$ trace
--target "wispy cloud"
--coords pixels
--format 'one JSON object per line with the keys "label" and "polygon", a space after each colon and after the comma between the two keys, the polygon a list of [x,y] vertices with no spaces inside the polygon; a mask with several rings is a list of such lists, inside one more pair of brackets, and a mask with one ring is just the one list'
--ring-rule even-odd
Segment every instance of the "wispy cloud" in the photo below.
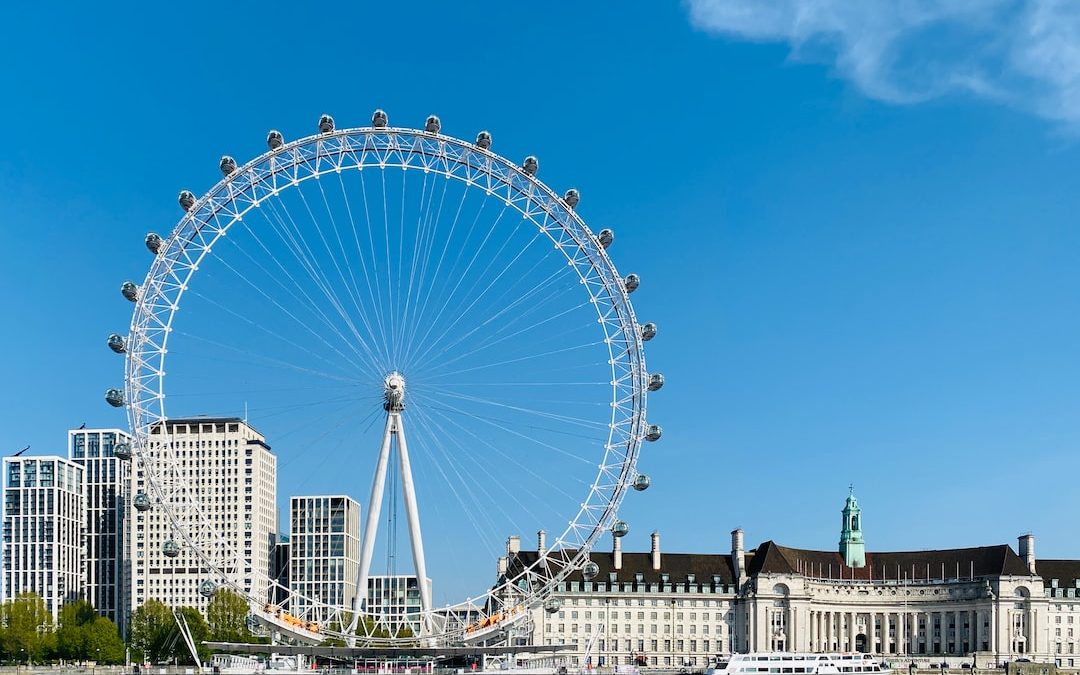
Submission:
{"label": "wispy cloud", "polygon": [[747,40],[790,43],[794,58],[816,61],[827,60],[869,97],[896,103],[913,103],[953,93],[964,93],[1014,106],[1080,131],[1080,0],[687,0],[692,23],[701,30]]}

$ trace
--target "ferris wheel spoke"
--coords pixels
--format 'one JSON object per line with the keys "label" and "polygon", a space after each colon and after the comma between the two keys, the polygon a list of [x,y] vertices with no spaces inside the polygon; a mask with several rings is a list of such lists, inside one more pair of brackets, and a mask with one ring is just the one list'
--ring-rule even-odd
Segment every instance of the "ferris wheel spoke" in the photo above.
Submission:
{"label": "ferris wheel spoke", "polygon": [[[445,409],[458,414],[464,415],[517,437],[553,451],[561,455],[585,464],[592,464],[591,460],[556,446],[524,433],[516,431],[508,427],[503,421],[480,415],[455,406],[447,402],[421,395],[420,399],[429,401],[428,405],[432,410]],[[558,430],[548,429],[543,429],[544,431],[562,433]]]}
{"label": "ferris wheel spoke", "polygon": [[384,337],[388,331],[386,316],[380,299],[382,295],[380,277],[373,235],[372,221],[365,180],[363,171],[358,171],[360,181],[364,216],[368,243],[367,250],[371,258],[370,276],[359,235],[356,229],[356,222],[352,217],[351,200],[343,178],[339,175],[339,181],[345,202],[348,206],[358,255],[364,271],[366,284],[375,312],[384,354],[386,354]]}
{"label": "ferris wheel spoke", "polygon": [[[439,373],[439,377],[449,377],[506,365],[528,361],[589,348],[605,344],[604,340],[599,340],[543,352],[533,353],[515,358],[498,361],[452,371]],[[595,363],[585,365],[600,365]]]}
{"label": "ferris wheel spoke", "polygon": [[[262,324],[254,321],[240,313],[194,290],[189,293],[254,328],[301,351],[312,353],[307,348],[281,335]],[[363,372],[363,368],[349,357],[320,337],[327,347],[359,371]]]}
{"label": "ferris wheel spoke", "polygon": [[[454,218],[449,231],[444,240],[437,264],[430,278],[429,285],[433,286],[442,278],[440,275],[447,252],[452,242],[455,242],[454,236],[467,199],[469,195],[467,190],[463,190],[461,199],[455,212]],[[470,241],[481,216],[490,200],[482,200],[475,216],[465,234],[461,244],[457,246],[458,251],[448,273],[451,278],[457,277],[459,285],[461,276],[454,274],[466,248],[464,242]],[[433,291],[424,295],[424,300],[417,313],[415,323],[417,327],[424,325],[431,298],[435,295]],[[412,353],[416,335],[419,331],[412,331],[407,349],[408,354]],[[492,232],[506,210],[505,206],[488,233]],[[453,294],[452,290],[447,299],[447,303]],[[441,316],[441,310],[435,317]]]}
{"label": "ferris wheel spoke", "polygon": [[[505,206],[491,225],[480,244],[475,250],[463,272],[456,276],[455,284],[439,309],[430,321],[426,322],[428,326],[418,341],[418,345],[424,345],[434,329],[438,324],[451,303],[456,298],[457,292],[463,282],[468,276],[474,265],[484,251],[491,236],[509,208]],[[422,352],[414,358],[422,358],[425,354]],[[456,268],[456,260],[455,265],[452,269]]]}
{"label": "ferris wheel spoke", "polygon": [[[353,295],[343,272],[324,233],[319,219],[315,216],[305,195],[303,189],[297,189],[297,194],[300,198],[318,236],[328,254],[348,297],[362,320],[366,322],[366,313],[360,307],[358,298]],[[373,349],[363,337],[353,321],[352,316],[346,309],[338,294],[333,291],[333,285],[326,275],[320,274],[325,283],[327,295],[332,299],[332,304],[338,311],[353,336],[368,353],[376,369],[385,369],[385,360],[381,366],[378,358]],[[319,185],[322,192],[321,181],[316,180]],[[336,231],[336,221],[334,225]]]}
{"label": "ferris wheel spoke", "polygon": [[475,532],[484,538],[489,549],[500,537],[498,527],[474,491],[458,489],[473,482],[470,476],[463,475],[452,455],[441,442],[440,438],[450,438],[444,434],[436,434],[434,430],[440,427],[425,413],[421,411],[416,414],[420,418],[421,424],[414,427],[420,432],[421,447],[434,448],[440,454],[426,453],[432,461],[418,465],[426,469],[429,463],[438,472],[442,484],[448,486],[461,509],[461,513],[468,519]]}
{"label": "ferris wheel spoke", "polygon": [[[383,204],[382,211],[386,261],[386,286],[389,312],[389,335],[388,346],[392,341],[392,337],[396,332],[397,319],[392,276],[393,264],[391,260],[391,244],[389,224],[388,195],[386,181],[386,171],[380,172],[382,186]],[[391,352],[391,361],[397,356]]]}
{"label": "ferris wheel spoke", "polygon": [[[433,339],[420,355],[415,358],[419,359],[426,357],[429,352],[459,324],[463,316],[467,315],[487,293],[515,264],[524,255],[527,245],[520,250],[478,294],[472,294],[477,284],[471,287],[467,295],[472,297],[472,301],[463,309],[457,313],[455,317],[439,335]],[[510,242],[512,234],[503,244],[484,270],[486,272]],[[529,242],[530,246],[540,236],[537,232]],[[513,229],[516,234],[520,224]]]}
{"label": "ferris wheel spoke", "polygon": [[[438,428],[443,438],[456,438],[455,433],[446,433],[446,429],[433,420],[436,415],[459,432],[474,439],[479,445],[487,448],[501,458],[514,466],[517,471],[544,486],[552,493],[556,493],[570,500],[575,498],[561,485],[535,469],[521,462],[518,458],[499,447],[488,438],[479,434],[450,415],[436,408],[430,407],[421,414],[430,419]],[[472,461],[486,471],[486,467],[490,462],[490,458],[480,457],[467,445],[456,441],[460,451]],[[514,484],[515,490],[526,492],[532,499],[532,503],[544,503],[548,500],[532,491],[527,480]],[[530,516],[539,523],[543,519],[530,512]],[[512,499],[517,500],[517,495],[512,491],[508,491]],[[501,484],[505,482],[492,477],[493,482]],[[524,510],[530,511],[523,503]]]}
{"label": "ferris wheel spoke", "polygon": [[[254,268],[259,270],[275,285],[296,302],[297,306],[306,308],[318,322],[322,324],[360,358],[364,357],[343,334],[295,277],[289,269],[284,266],[278,256],[273,255],[262,240],[257,236],[246,223],[242,223],[243,227],[262,250],[276,265],[281,274],[274,274],[260,261],[247,251],[245,247],[233,241],[234,247]],[[314,331],[309,322],[302,319],[272,298],[267,298],[307,332],[312,334],[329,346],[324,334]],[[260,295],[266,295],[263,286],[245,279]],[[281,279],[281,275],[290,281],[295,289],[288,287]],[[357,365],[358,373],[363,371]],[[337,365],[327,361],[330,366]]]}
{"label": "ferris wheel spoke", "polygon": [[[426,411],[418,413],[425,425],[429,441],[439,450],[439,455],[428,453],[439,473],[449,485],[477,485],[476,490],[463,492],[472,497],[467,505],[455,487],[455,495],[477,533],[484,538],[487,550],[494,554],[498,549],[498,543],[507,526],[506,522],[496,523],[492,513],[505,514],[506,508],[491,509],[491,500],[481,501],[480,494],[490,497],[494,490],[500,495],[494,502],[501,505],[512,505],[517,507],[516,513],[522,513],[535,522],[542,523],[542,519],[529,504],[544,504],[548,501],[531,489],[529,481],[518,481],[511,490],[506,480],[493,474],[489,468],[490,458],[478,458],[468,445],[461,442],[456,435],[441,424]],[[539,475],[532,476],[546,484],[551,483]],[[482,527],[473,513],[478,514],[483,521]],[[452,479],[448,480],[447,472],[454,473]],[[477,476],[482,476],[487,480],[478,481]],[[448,441],[445,446],[441,439]]]}
{"label": "ferris wheel spoke", "polygon": [[[219,349],[227,350],[247,358],[242,360],[232,361],[236,363],[248,363],[261,366],[271,366],[309,374],[329,380],[355,384],[357,379],[345,377],[341,375],[311,368],[287,361],[262,355],[256,355],[247,350],[195,334],[182,331],[176,331],[176,335],[181,336],[207,344]],[[226,359],[203,356],[203,359],[225,361]],[[309,352],[313,356],[325,361],[315,353]],[[340,365],[327,361],[331,365]]]}
{"label": "ferris wheel spoke", "polygon": [[[319,289],[338,313],[342,314],[340,307],[334,307],[335,299],[333,293],[328,292],[323,282],[312,268],[296,239],[288,229],[281,215],[275,212],[273,206],[268,204],[266,210],[261,212],[271,229],[299,263],[301,268],[307,273],[315,287]],[[299,291],[308,301],[304,306],[319,316],[323,323],[352,351],[362,359],[368,358],[353,343],[342,334],[340,329],[308,294],[304,286],[297,281],[294,275],[285,268],[278,256],[271,253],[264,242],[245,224],[247,230],[258,244],[293,283]],[[271,279],[275,279],[275,275],[270,273],[265,266],[259,266]],[[306,329],[311,330],[310,326],[305,325]]]}
{"label": "ferris wheel spoke", "polygon": [[589,429],[607,429],[610,424],[592,419],[559,414],[546,411],[498,401],[461,393],[445,388],[426,387],[425,390],[429,390],[438,395],[460,400],[472,402],[504,409],[527,413],[552,420],[565,422]]}
{"label": "ferris wheel spoke", "polygon": [[[329,347],[333,348],[323,335],[313,330],[307,322],[302,320],[277,300],[269,295],[261,284],[257,284],[242,272],[230,264],[215,252],[213,256],[223,265],[257,293],[275,306],[275,308],[294,321],[302,328],[312,335],[320,340]],[[326,319],[322,316],[327,326],[339,336],[342,340],[359,358],[364,359],[365,355],[361,353]],[[362,372],[360,366],[350,360],[352,365]],[[269,275],[264,266],[259,267]],[[290,292],[288,288],[285,292]]]}
{"label": "ferris wheel spoke", "polygon": [[[496,326],[492,334],[481,340],[470,350],[449,359],[439,359],[439,366],[443,367],[475,353],[485,350],[507,339],[532,331],[546,323],[578,311],[590,305],[592,301],[585,301],[575,306],[560,311],[556,314],[536,322],[525,328],[498,339],[497,335],[514,326],[517,322],[542,309],[545,305],[560,301],[570,288],[565,286],[554,293],[547,293],[539,302],[528,304],[532,299],[546,291],[550,291],[550,281],[563,272],[556,272],[536,284],[505,306],[482,321],[476,321],[474,327],[429,356],[428,360],[422,363],[420,367],[425,367],[433,360],[450,352],[478,332],[492,324]],[[508,313],[527,303],[529,308],[509,320],[502,320]]]}
{"label": "ferris wheel spoke", "polygon": [[[324,237],[323,242],[347,290],[355,308],[368,336],[375,336],[375,331],[368,317],[369,313],[358,287],[357,280],[353,268],[345,258],[339,266],[336,253],[327,245]],[[337,245],[336,252],[343,255],[346,250],[340,232],[322,181],[316,181],[319,187],[322,203],[332,226]],[[384,370],[389,366],[385,354],[380,352],[377,359]],[[348,269],[350,279],[346,280],[343,267]],[[376,344],[376,348],[381,345]]]}
{"label": "ferris wheel spoke", "polygon": [[[433,199],[436,186],[432,185],[432,194],[423,215],[418,222],[417,233],[417,249],[423,244],[421,252],[413,257],[410,273],[402,326],[401,346],[403,362],[408,362],[413,338],[416,332],[416,317],[421,298],[421,289],[430,287],[425,282],[441,220],[449,185],[449,179],[443,179],[438,209],[432,214]],[[451,233],[456,224],[456,220],[451,226]],[[463,199],[468,194],[463,192]]]}

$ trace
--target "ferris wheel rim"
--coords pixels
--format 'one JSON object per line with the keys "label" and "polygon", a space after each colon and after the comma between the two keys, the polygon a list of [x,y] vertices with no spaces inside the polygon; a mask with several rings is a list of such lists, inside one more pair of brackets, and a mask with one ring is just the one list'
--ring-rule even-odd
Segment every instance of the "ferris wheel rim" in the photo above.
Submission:
{"label": "ferris wheel rim", "polygon": [[[590,249],[586,259],[596,275],[618,318],[619,330],[627,344],[628,375],[622,378],[630,392],[628,418],[631,428],[618,472],[610,484],[600,485],[612,447],[612,430],[604,447],[604,459],[577,514],[547,552],[524,570],[547,578],[540,588],[528,591],[526,605],[535,606],[586,557],[594,542],[608,529],[631,481],[644,435],[646,376],[643,341],[628,291],[609,256],[580,216],[546,184],[513,163],[490,150],[447,135],[403,127],[358,127],[311,135],[290,142],[262,154],[234,170],[193,203],[164,242],[140,289],[130,328],[125,381],[125,397],[135,444],[134,454],[145,470],[148,485],[164,503],[155,471],[158,460],[146,451],[152,426],[166,422],[165,368],[168,341],[180,298],[209,248],[252,207],[306,181],[332,171],[361,170],[370,165],[339,166],[292,179],[254,199],[245,211],[234,209],[229,221],[209,243],[204,243],[183,281],[173,271],[177,258],[167,259],[167,253],[186,252],[185,245],[196,245],[194,238],[182,243],[180,234],[203,214],[203,227],[215,220],[225,204],[235,204],[237,197],[231,190],[241,177],[250,176],[265,163],[285,157],[292,159],[258,179],[263,181],[307,162],[336,154],[321,154],[328,141],[376,137],[413,139],[412,148],[424,148],[424,141],[436,143],[441,152],[415,152],[447,161],[446,148],[451,147],[486,159],[485,170],[479,172],[501,188],[514,191],[514,180],[529,188],[524,200],[550,218],[554,210],[561,216],[552,220],[565,230],[568,224],[578,228],[568,234],[581,252]],[[591,507],[597,511],[572,555],[557,560],[549,556],[563,545],[588,512],[589,501],[606,490],[609,496]],[[602,312],[597,307],[612,363],[613,409],[618,401],[619,387],[615,369],[615,347]],[[452,171],[424,165],[423,170],[465,181],[468,188],[484,189],[493,194],[491,184],[483,188]],[[219,572],[197,546],[190,547],[219,577],[228,580],[230,576]],[[169,508],[163,510],[181,537],[189,537]],[[485,599],[521,578],[520,574],[480,596]],[[161,286],[171,274],[175,293],[171,302]],[[404,161],[380,163],[379,168],[412,168]],[[206,210],[222,192],[230,194],[209,214]],[[395,146],[391,152],[414,154],[414,149]],[[302,151],[315,147],[314,156],[304,156]],[[563,251],[584,282],[577,264]],[[339,157],[356,150],[336,150]],[[254,195],[258,181],[248,183]],[[491,166],[498,166],[503,173],[496,175]]]}

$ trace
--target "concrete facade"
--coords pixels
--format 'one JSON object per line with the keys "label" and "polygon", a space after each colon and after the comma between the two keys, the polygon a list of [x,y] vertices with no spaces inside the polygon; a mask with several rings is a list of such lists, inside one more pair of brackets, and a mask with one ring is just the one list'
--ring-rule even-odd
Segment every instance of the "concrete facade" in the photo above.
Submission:
{"label": "concrete facade", "polygon": [[10,600],[22,593],[33,592],[41,596],[55,623],[62,605],[83,596],[86,578],[84,532],[86,525],[86,511],[83,466],[58,456],[4,457],[3,464],[3,600]]}

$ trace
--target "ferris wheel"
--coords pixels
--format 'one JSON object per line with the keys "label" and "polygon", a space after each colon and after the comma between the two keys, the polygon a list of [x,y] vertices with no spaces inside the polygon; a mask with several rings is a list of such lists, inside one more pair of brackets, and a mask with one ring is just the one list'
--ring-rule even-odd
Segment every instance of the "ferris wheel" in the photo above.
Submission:
{"label": "ferris wheel", "polygon": [[[320,117],[317,134],[289,142],[276,130],[267,134],[267,151],[244,164],[222,156],[220,180],[200,198],[185,189],[178,197],[184,215],[168,236],[146,235],[153,261],[143,283],[125,282],[120,292],[135,305],[128,335],[111,334],[108,347],[125,357],[125,386],[105,392],[108,404],[127,409],[133,442],[117,454],[138,464],[147,487],[133,497],[137,511],[159,510],[172,530],[161,554],[199,565],[205,595],[222,586],[247,596],[257,619],[297,640],[389,644],[416,641],[417,635],[386,624],[364,592],[374,575],[407,572],[419,578],[418,636],[435,643],[483,641],[540,607],[557,612],[556,588],[577,570],[589,581],[600,572],[588,555],[601,536],[624,537],[631,528],[617,513],[626,493],[646,490],[651,480],[637,469],[642,444],[660,439],[663,430],[646,419],[646,396],[664,386],[664,376],[646,370],[644,344],[658,334],[655,323],[639,323],[629,297],[642,283],[637,274],[620,275],[610,257],[613,230],[592,231],[576,211],[582,197],[575,188],[560,195],[539,180],[536,156],[516,164],[494,153],[486,130],[470,142],[443,134],[439,117],[428,117],[423,129],[394,127],[379,109],[366,127],[338,129],[330,115]],[[328,597],[291,588],[293,605],[307,608],[296,616],[270,605],[267,591],[281,584],[231,540],[169,438],[169,417],[235,408],[252,402],[252,424],[265,431],[279,454],[278,484],[289,493],[354,494],[364,505],[352,598]],[[453,585],[493,561],[505,536],[534,525],[555,534],[491,575],[486,567],[470,591]],[[411,542],[411,566],[404,566],[396,549],[399,534]]]}

